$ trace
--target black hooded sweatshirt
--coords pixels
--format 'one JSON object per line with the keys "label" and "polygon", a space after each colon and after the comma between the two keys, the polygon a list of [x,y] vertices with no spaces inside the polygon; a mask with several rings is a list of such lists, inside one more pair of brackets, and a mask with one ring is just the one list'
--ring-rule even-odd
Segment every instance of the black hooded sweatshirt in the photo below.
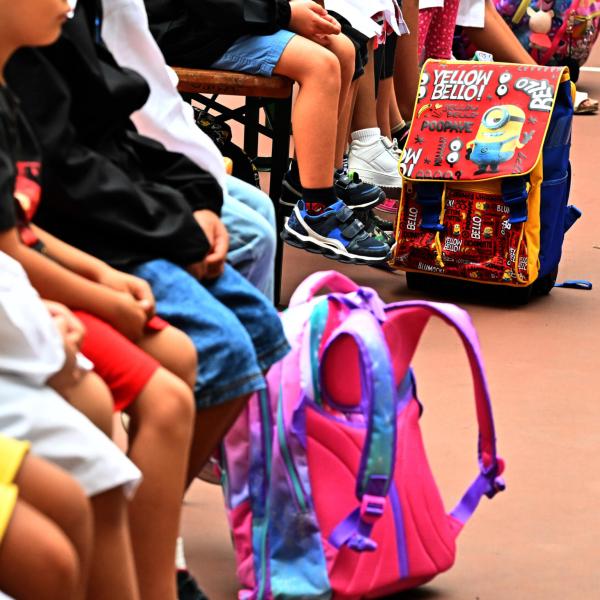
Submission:
{"label": "black hooded sweatshirt", "polygon": [[42,200],[34,221],[61,239],[104,260],[117,268],[128,268],[153,259],[162,258],[183,265],[202,260],[209,250],[207,239],[192,215],[194,210],[209,209],[219,214],[222,202],[222,190],[214,178],[184,156],[167,151],[161,144],[138,134],[128,116],[143,105],[150,93],[147,84],[137,73],[119,67],[98,38],[98,21],[100,17],[95,0],[80,0],[73,20],[67,23],[58,42],[47,48],[20,50],[10,61],[6,71],[8,85],[21,99],[21,108],[27,117],[40,144],[42,155]]}
{"label": "black hooded sweatshirt", "polygon": [[151,30],[165,56],[166,61],[171,65],[201,68],[208,68],[240,37],[247,34],[266,35],[288,27],[291,14],[289,0],[144,0],[147,9]]}

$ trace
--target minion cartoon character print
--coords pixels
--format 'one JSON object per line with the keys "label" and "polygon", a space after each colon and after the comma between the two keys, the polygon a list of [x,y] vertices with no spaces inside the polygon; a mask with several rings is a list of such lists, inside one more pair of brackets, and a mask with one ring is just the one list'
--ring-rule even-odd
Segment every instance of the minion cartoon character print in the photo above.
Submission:
{"label": "minion cartoon character print", "polygon": [[400,170],[406,179],[418,181],[461,181],[496,179],[508,175],[524,174],[531,170],[539,158],[551,115],[562,72],[559,68],[496,63],[430,61],[425,63],[421,76],[418,98],[412,121],[410,135],[400,162]]}
{"label": "minion cartoon character print", "polygon": [[499,165],[512,159],[516,151],[523,148],[533,138],[533,133],[525,133],[521,140],[521,134],[526,119],[525,112],[516,105],[499,105],[488,109],[483,116],[474,140],[466,143],[467,158],[476,164],[478,168],[474,174],[479,175],[484,173],[489,169],[489,173],[497,173]]}

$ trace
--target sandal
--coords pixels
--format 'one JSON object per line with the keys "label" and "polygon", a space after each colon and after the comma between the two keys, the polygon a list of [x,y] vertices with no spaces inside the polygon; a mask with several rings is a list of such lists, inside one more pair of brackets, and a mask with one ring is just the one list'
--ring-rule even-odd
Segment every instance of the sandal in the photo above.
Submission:
{"label": "sandal", "polygon": [[598,113],[599,108],[599,104],[598,100],[593,99],[585,92],[581,92],[577,91],[576,94],[574,108],[574,113],[579,115],[584,114],[594,114]]}

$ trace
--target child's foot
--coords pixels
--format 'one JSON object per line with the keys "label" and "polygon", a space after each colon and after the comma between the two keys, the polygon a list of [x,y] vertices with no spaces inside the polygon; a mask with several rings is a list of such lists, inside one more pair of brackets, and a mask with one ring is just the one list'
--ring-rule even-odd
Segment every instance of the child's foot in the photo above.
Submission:
{"label": "child's foot", "polygon": [[304,200],[300,200],[294,209],[291,216],[286,222],[281,237],[287,243],[293,246],[324,255],[329,258],[342,262],[360,264],[369,264],[385,261],[391,252],[388,244],[375,238],[368,233],[363,223],[356,218],[352,210],[341,201],[339,201],[319,212],[308,212]]}
{"label": "child's foot", "polygon": [[[376,186],[363,182],[357,173],[350,175],[341,170],[336,170],[334,177],[334,187],[337,197],[352,209],[374,206],[382,202],[385,198],[385,192]],[[280,205],[289,212],[295,207],[297,203],[303,196],[303,191],[299,182],[295,180],[291,172],[289,170],[285,175],[282,184],[282,188],[280,201]]]}
{"label": "child's foot", "polygon": [[382,188],[388,192],[388,196],[398,197],[402,186],[402,179],[399,173],[398,166],[400,155],[400,151],[397,145],[383,136],[369,142],[364,142],[354,139],[350,145],[349,162],[349,172],[356,171],[362,180],[368,183]]}
{"label": "child's foot", "polygon": [[289,169],[285,174],[282,184],[281,195],[279,202],[281,207],[288,212],[284,214],[288,214],[296,205],[298,201],[302,199],[302,187],[293,177]]}
{"label": "child's foot", "polygon": [[393,247],[395,244],[394,231],[394,224],[377,216],[372,208],[367,208],[363,209],[354,210],[356,216],[365,226],[366,231],[373,237],[379,241],[387,244],[393,251]]}
{"label": "child's foot", "polygon": [[177,570],[177,577],[178,600],[209,600],[200,589],[194,577],[190,574],[188,570]]}
{"label": "child's foot", "polygon": [[340,170],[336,170],[334,177],[334,189],[338,198],[344,202],[347,206],[353,210],[360,208],[374,207],[385,200],[385,192],[376,186],[362,181],[357,172],[351,173],[346,173]]}
{"label": "child's foot", "polygon": [[401,128],[397,130],[392,133],[392,141],[395,142],[400,152],[401,153],[405,146],[408,139],[408,135],[410,131],[411,122],[407,120]]}

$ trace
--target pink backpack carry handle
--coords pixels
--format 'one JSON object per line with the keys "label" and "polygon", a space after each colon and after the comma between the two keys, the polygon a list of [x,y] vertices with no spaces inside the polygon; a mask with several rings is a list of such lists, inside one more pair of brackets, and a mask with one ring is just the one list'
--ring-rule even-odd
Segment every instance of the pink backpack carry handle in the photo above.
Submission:
{"label": "pink backpack carry handle", "polygon": [[325,288],[329,288],[333,293],[348,293],[357,291],[359,287],[356,283],[344,275],[334,270],[328,271],[321,271],[314,273],[305,279],[297,288],[290,299],[289,306],[291,308],[308,302],[314,298],[317,294]]}
{"label": "pink backpack carry handle", "polygon": [[410,301],[392,304],[386,308],[387,319],[383,326],[388,343],[393,350],[392,360],[397,382],[402,380],[409,368],[417,346],[425,327],[431,316],[437,316],[455,329],[460,336],[468,356],[473,380],[479,433],[478,454],[480,472],[461,500],[450,514],[463,525],[474,512],[482,496],[493,497],[496,493],[505,489],[505,484],[500,476],[504,469],[504,461],[497,456],[495,433],[490,398],[485,378],[478,339],[469,315],[463,310],[451,304]]}

